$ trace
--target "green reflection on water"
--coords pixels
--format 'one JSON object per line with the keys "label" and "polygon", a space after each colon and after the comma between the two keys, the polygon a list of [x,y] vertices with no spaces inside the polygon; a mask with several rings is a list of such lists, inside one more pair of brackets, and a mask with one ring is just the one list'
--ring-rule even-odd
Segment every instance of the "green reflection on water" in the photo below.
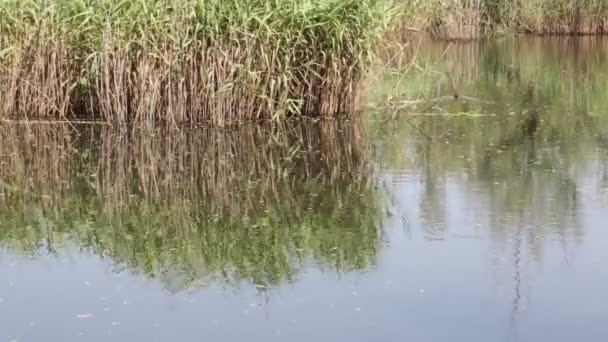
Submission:
{"label": "green reflection on water", "polygon": [[0,131],[2,151],[2,195],[0,199],[0,243],[11,251],[29,255],[48,253],[69,253],[72,247],[81,248],[110,259],[117,267],[162,280],[173,292],[219,279],[232,283],[243,280],[261,286],[268,286],[292,279],[306,262],[313,261],[321,267],[338,271],[363,270],[373,266],[381,240],[381,212],[382,196],[371,174],[370,151],[364,126],[361,122],[340,123],[327,122],[316,124],[308,123],[282,127],[247,127],[223,131],[199,129],[191,131],[162,131],[116,134],[111,129],[87,128],[76,131],[68,127],[5,127]]}
{"label": "green reflection on water", "polygon": [[579,241],[582,235],[582,196],[604,199],[608,188],[608,40],[591,38],[544,39],[522,39],[461,44],[430,44],[421,46],[417,61],[424,71],[406,75],[389,73],[374,96],[376,102],[397,103],[402,99],[418,98],[422,100],[399,109],[394,121],[375,120],[373,133],[380,152],[376,159],[386,168],[420,173],[424,184],[420,202],[420,216],[428,228],[448,221],[448,182],[455,179],[467,188],[465,202],[478,215],[486,213],[490,216],[489,229],[502,241],[523,226],[532,249],[536,254],[549,234],[555,233],[566,241]]}

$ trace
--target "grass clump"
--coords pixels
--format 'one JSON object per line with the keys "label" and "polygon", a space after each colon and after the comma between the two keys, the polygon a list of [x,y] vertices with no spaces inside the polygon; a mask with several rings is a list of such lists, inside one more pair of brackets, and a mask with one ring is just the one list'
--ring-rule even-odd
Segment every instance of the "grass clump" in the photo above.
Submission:
{"label": "grass clump", "polygon": [[192,122],[209,122],[220,125],[235,121],[265,119],[279,120],[291,115],[329,116],[360,111],[363,83],[375,44],[388,18],[384,0],[154,0],[129,1],[109,0],[0,0],[0,115],[16,118],[85,118],[121,123]]}

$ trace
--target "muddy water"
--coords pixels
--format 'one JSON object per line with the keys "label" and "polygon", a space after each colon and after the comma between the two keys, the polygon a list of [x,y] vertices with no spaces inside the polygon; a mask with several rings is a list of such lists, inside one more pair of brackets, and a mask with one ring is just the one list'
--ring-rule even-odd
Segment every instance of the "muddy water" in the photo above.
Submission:
{"label": "muddy water", "polygon": [[117,132],[104,127],[4,126],[0,129],[0,341],[269,341],[374,341],[605,341],[608,337],[607,315],[608,255],[608,42],[590,39],[517,40],[458,45],[430,44],[419,47],[419,71],[408,76],[386,73],[375,100],[390,105],[392,120],[374,112],[361,122],[292,124],[281,127],[249,127],[227,130],[196,129]]}

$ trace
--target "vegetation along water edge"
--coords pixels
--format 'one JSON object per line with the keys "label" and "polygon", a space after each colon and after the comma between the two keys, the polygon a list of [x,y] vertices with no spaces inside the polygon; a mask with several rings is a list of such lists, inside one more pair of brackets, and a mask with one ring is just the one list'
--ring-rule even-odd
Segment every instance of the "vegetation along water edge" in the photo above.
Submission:
{"label": "vegetation along water edge", "polygon": [[608,2],[604,0],[327,0],[153,0],[131,1],[107,0],[0,0],[0,120],[89,120],[108,123],[153,126],[159,123],[206,123],[221,126],[229,123],[262,120],[279,121],[292,117],[327,118],[358,115],[364,108],[370,72],[375,70],[378,52],[394,43],[398,33],[421,32],[440,39],[474,39],[501,32],[541,34],[602,34],[606,32],[608,16]]}

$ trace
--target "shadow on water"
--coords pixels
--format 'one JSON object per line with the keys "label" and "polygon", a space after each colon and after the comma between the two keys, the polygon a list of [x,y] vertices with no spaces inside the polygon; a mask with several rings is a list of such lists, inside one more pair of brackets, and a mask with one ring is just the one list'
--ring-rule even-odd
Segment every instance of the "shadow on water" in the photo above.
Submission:
{"label": "shadow on water", "polygon": [[280,127],[246,127],[229,130],[196,129],[189,131],[158,130],[119,134],[105,128],[83,128],[75,130],[66,126],[7,126],[0,130],[2,164],[0,206],[0,244],[14,253],[33,255],[63,253],[73,248],[90,251],[111,261],[118,271],[123,269],[161,281],[171,291],[200,286],[218,280],[230,283],[244,281],[261,288],[292,280],[304,264],[312,262],[323,268],[337,272],[364,270],[373,266],[381,243],[382,195],[372,174],[371,154],[364,126],[359,122],[342,123],[325,122],[287,125]]}

